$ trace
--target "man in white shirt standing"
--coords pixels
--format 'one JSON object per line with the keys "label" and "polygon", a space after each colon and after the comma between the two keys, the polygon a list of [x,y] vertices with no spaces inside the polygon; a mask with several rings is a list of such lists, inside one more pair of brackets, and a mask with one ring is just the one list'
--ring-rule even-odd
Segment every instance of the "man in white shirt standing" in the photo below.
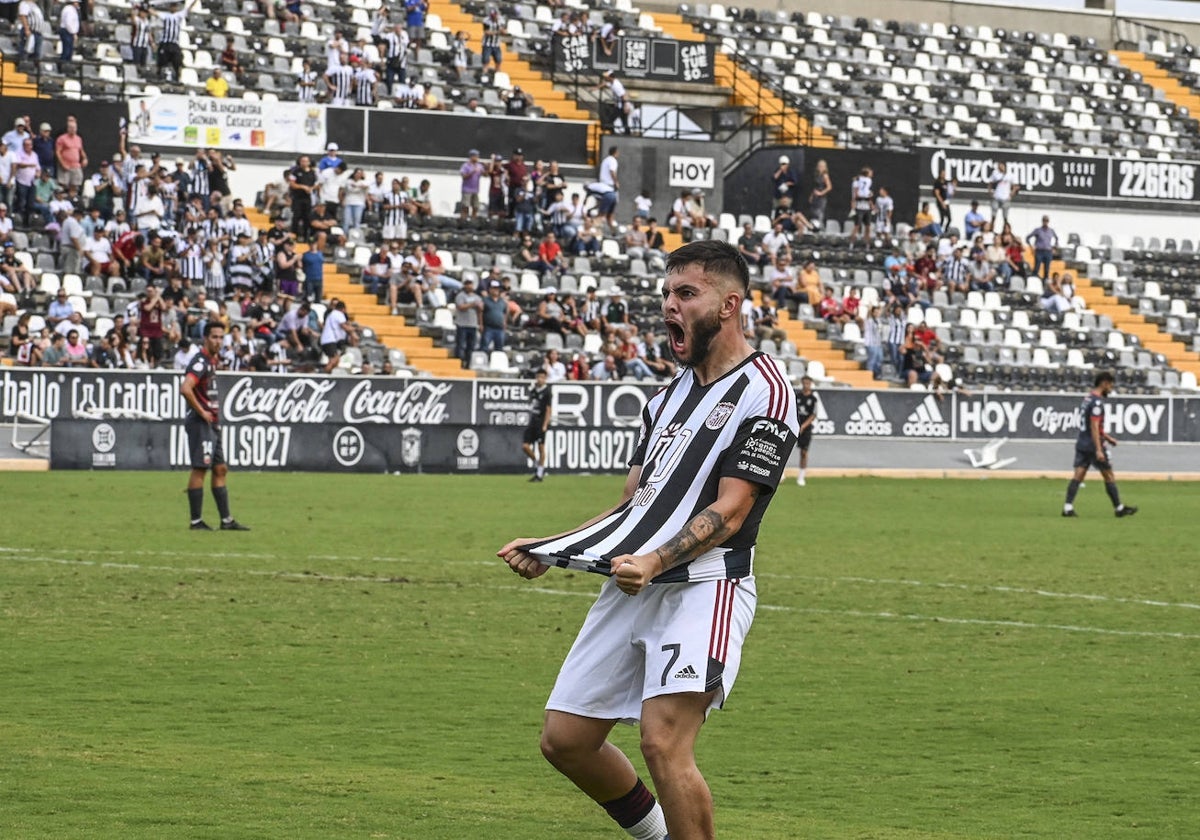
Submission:
{"label": "man in white shirt standing", "polygon": [[327,359],[327,363],[323,371],[328,374],[340,364],[341,354],[351,339],[356,336],[355,328],[349,321],[345,309],[345,302],[335,299],[328,310],[321,332],[321,348]]}
{"label": "man in white shirt standing", "polygon": [[605,216],[607,224],[611,227],[615,227],[615,213],[619,197],[619,148],[611,147],[607,155],[601,162],[598,178],[599,183],[611,188],[611,191],[606,192],[599,197],[598,212]]}
{"label": "man in white shirt standing", "polygon": [[624,134],[629,135],[629,114],[632,108],[626,89],[622,82],[616,78],[612,69],[604,72],[601,82],[596,86],[602,90],[607,90],[609,102],[607,106],[612,119],[604,122],[611,122],[614,132],[616,128],[616,123],[620,122]]}
{"label": "man in white shirt standing", "polygon": [[59,72],[65,75],[73,57],[75,39],[80,30],[79,0],[68,0],[61,9],[59,31],[61,51],[59,63]]}
{"label": "man in white shirt standing", "polygon": [[991,176],[990,181],[993,192],[991,204],[991,223],[993,232],[998,230],[998,215],[1003,213],[1004,223],[1008,223],[1008,215],[1011,199],[1019,192],[1019,187],[1014,176],[1008,170],[1007,164],[1003,161],[999,161]]}

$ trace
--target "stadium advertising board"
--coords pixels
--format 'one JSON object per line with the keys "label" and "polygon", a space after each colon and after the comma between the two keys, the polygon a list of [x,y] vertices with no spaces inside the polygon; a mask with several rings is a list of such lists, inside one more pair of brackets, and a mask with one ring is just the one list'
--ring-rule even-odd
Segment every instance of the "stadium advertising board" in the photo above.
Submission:
{"label": "stadium advertising board", "polygon": [[129,99],[129,140],[153,145],[196,148],[215,147],[224,150],[262,150],[295,153],[320,153],[325,147],[325,109],[319,105],[290,102],[249,101],[241,99],[160,95]]}
{"label": "stadium advertising board", "polygon": [[958,181],[959,189],[989,192],[991,179],[997,162],[1004,161],[1024,193],[1049,197],[1098,198],[1150,204],[1172,204],[1189,203],[1199,200],[1196,164],[1188,162],[1014,152],[1016,151],[950,147],[921,147],[922,184],[930,186],[942,171]]}
{"label": "stadium advertising board", "polygon": [[693,82],[712,83],[714,76],[714,45],[706,42],[684,42],[673,39],[628,36],[617,38],[610,53],[599,49],[589,36],[571,35],[553,38],[554,64],[556,72],[575,74],[601,74],[610,69],[626,78],[638,78],[672,82]]}

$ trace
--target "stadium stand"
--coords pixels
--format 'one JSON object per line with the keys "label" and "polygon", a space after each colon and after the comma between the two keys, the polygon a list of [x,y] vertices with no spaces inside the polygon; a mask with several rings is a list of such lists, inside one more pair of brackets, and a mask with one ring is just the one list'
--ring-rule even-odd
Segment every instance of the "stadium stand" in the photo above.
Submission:
{"label": "stadium stand", "polygon": [[[714,95],[772,128],[769,145],[909,150],[922,143],[1092,156],[1120,147],[1128,155],[1183,161],[1198,156],[1195,85],[1200,62],[1185,45],[1148,41],[1135,50],[1109,51],[1089,37],[978,26],[882,20],[808,12],[739,10],[715,4],[684,5],[676,13],[642,11],[627,0],[565,7],[585,30],[613,26],[628,34],[717,43]],[[1091,243],[1069,233],[1050,269],[1068,285],[1064,306],[1047,306],[1050,284],[1020,273],[994,288],[959,293],[932,286],[918,291],[882,329],[924,325],[936,339],[937,386],[1079,389],[1095,366],[1114,367],[1126,391],[1194,388],[1199,371],[1200,262],[1191,241]],[[407,244],[433,244],[449,282],[483,281],[494,265],[507,282],[514,310],[504,353],[473,353],[465,371],[451,354],[455,331],[451,306],[388,305],[385,289],[372,294],[362,277],[380,238],[377,222],[333,236],[327,250],[324,293],[347,300],[364,332],[363,345],[343,360],[343,373],[388,362],[400,374],[516,376],[537,368],[550,348],[586,358],[584,369],[654,328],[662,262],[625,253],[626,224],[599,231],[597,252],[569,256],[565,270],[539,273],[516,263],[512,220],[433,215],[410,218]],[[180,41],[184,67],[177,77],[131,63],[121,52],[133,37],[131,9],[124,3],[102,1],[67,73],[59,73],[50,23],[41,61],[16,66],[13,33],[2,34],[4,95],[109,100],[169,93],[203,95],[206,72],[231,48],[245,72],[230,79],[230,96],[270,101],[297,98],[296,77],[307,59],[321,72],[334,34],[345,31],[351,50],[373,65],[383,58],[372,33],[380,2],[305,2],[301,21],[284,21],[254,2],[207,0],[194,6]],[[498,4],[503,22],[500,69],[484,66],[472,52],[464,77],[453,73],[452,42],[461,30],[478,46],[493,5],[484,2],[435,0],[427,17],[425,41],[411,49],[405,72],[440,107],[504,114],[506,93],[519,86],[534,99],[532,115],[590,121],[598,102],[555,76],[550,55],[559,8],[531,3]],[[793,380],[806,373],[831,384],[871,386],[864,317],[824,317],[818,301],[793,298],[776,315],[782,335],[760,340],[785,362]],[[135,275],[106,279],[68,271],[51,232],[19,225],[12,235],[15,259],[37,278],[37,292],[12,297],[3,333],[9,336],[22,311],[44,316],[52,295],[65,284],[91,331],[102,333],[146,285]],[[883,259],[909,237],[907,220],[855,249],[845,226],[832,218],[821,231],[796,232],[790,244],[796,266],[812,259],[834,301],[887,302],[892,286]],[[538,324],[538,309],[551,287],[582,300],[593,287],[605,308],[621,293],[636,331],[596,328],[548,330]],[[743,220],[722,212],[717,227],[692,233],[737,241]],[[765,270],[754,269],[755,302],[761,305],[776,293]],[[907,383],[905,372],[887,356],[877,373],[894,384]],[[760,234],[771,228],[766,216],[748,218]],[[251,214],[255,228],[271,227],[268,216]],[[232,313],[231,323],[250,323],[245,311]],[[596,132],[589,141],[594,157],[601,146]]]}

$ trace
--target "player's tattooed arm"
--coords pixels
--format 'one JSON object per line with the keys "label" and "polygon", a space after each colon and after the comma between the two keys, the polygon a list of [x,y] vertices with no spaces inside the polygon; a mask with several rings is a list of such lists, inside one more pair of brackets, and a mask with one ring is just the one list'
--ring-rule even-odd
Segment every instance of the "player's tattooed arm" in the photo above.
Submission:
{"label": "player's tattooed arm", "polygon": [[693,517],[680,531],[661,546],[645,555],[626,555],[612,559],[613,572],[619,588],[630,595],[637,594],[657,576],[702,554],[738,532],[763,489],[762,485],[736,478],[723,478],[720,483],[716,501]]}

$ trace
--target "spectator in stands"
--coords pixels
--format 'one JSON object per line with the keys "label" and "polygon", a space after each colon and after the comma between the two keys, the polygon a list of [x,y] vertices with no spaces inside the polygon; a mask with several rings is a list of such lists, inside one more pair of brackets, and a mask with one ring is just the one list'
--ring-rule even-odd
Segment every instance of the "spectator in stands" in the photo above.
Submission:
{"label": "spectator in stands", "polygon": [[779,325],[777,310],[771,304],[768,298],[764,296],[761,304],[756,306],[749,298],[743,303],[744,308],[748,303],[746,337],[756,345],[763,340],[769,340],[777,344],[787,340],[787,333]]}
{"label": "spectator in stands", "polygon": [[771,176],[773,188],[772,199],[772,209],[778,207],[782,198],[787,197],[791,202],[789,206],[794,206],[797,197],[799,180],[795,172],[791,167],[791,162],[789,156],[785,154],[779,157],[777,167]]}
{"label": "spectator in stands", "polygon": [[348,107],[354,104],[354,98],[355,69],[350,62],[327,68],[324,77],[326,91],[330,104],[335,107]]}
{"label": "spectator in stands", "polygon": [[833,186],[826,160],[817,160],[813,178],[813,185],[809,197],[809,203],[810,215],[812,222],[818,231],[823,230],[825,225],[828,196],[833,191]]}
{"label": "spectator in stands", "polygon": [[938,224],[941,230],[948,230],[951,224],[951,209],[950,202],[957,189],[957,179],[950,178],[948,170],[942,170],[935,180],[933,187],[933,195],[939,214]]}
{"label": "spectator in stands", "polygon": [[889,238],[894,229],[894,201],[891,197],[888,188],[880,186],[875,197],[874,221],[876,234]]}
{"label": "spectator in stands", "polygon": [[46,367],[54,367],[65,366],[66,362],[66,341],[65,336],[54,332],[51,336],[51,343],[42,353],[41,364]]}
{"label": "spectator in stands", "polygon": [[71,328],[66,334],[66,343],[62,360],[62,365],[66,367],[90,367],[90,359],[85,341],[81,339],[80,330]]}
{"label": "spectator in stands", "polygon": [[781,199],[772,219],[772,224],[778,221],[789,235],[796,234],[804,234],[811,228],[811,224],[805,216],[791,206],[791,198],[786,196]]}
{"label": "spectator in stands", "polygon": [[4,243],[3,253],[0,257],[0,284],[6,291],[15,295],[30,294],[36,289],[37,282],[33,273],[27,269],[15,255],[15,245],[11,240]]}
{"label": "spectator in stands", "polygon": [[0,203],[0,241],[6,242],[9,241],[14,225],[12,218],[8,214],[7,204]]}
{"label": "spectator in stands", "polygon": [[841,302],[842,311],[847,317],[847,321],[855,321],[861,325],[862,318],[860,290],[856,287],[849,287],[846,294]]}
{"label": "spectator in stands", "polygon": [[91,237],[85,240],[84,249],[84,255],[87,261],[87,275],[92,276],[102,276],[106,275],[112,277],[121,276],[120,265],[114,257],[112,241],[107,237],[102,227],[96,227]]}
{"label": "spectator in stands", "polygon": [[376,69],[369,63],[362,60],[357,56],[352,56],[349,63],[354,70],[354,103],[360,107],[372,107],[377,103],[379,78]]}
{"label": "spectator in stands", "polygon": [[21,148],[15,153],[14,176],[14,197],[13,216],[22,218],[24,227],[29,227],[35,209],[37,190],[37,184],[48,183],[51,189],[56,185],[51,178],[49,173],[42,170],[33,149],[33,139],[27,135],[21,140]]}
{"label": "spectator in stands", "polygon": [[485,172],[485,166],[479,161],[479,150],[471,149],[468,153],[468,159],[460,168],[460,173],[462,184],[461,191],[460,214],[463,219],[477,217],[479,210],[479,199],[480,181]]}
{"label": "spectator in stands", "polygon": [[995,285],[996,272],[986,258],[985,254],[981,251],[976,253],[970,262],[968,274],[969,282],[969,290],[974,291],[994,291]]}
{"label": "spectator in stands", "polygon": [[348,345],[358,341],[358,331],[347,315],[345,301],[335,298],[330,301],[330,306],[322,326],[321,339],[321,349],[327,358],[325,373],[331,373],[340,363],[342,353]]}
{"label": "spectator in stands", "polygon": [[302,103],[315,103],[317,99],[317,87],[319,75],[312,67],[311,59],[305,58],[302,63],[301,71],[297,74],[296,79],[297,100]]}
{"label": "spectator in stands", "polygon": [[461,368],[466,369],[470,368],[471,356],[475,349],[476,343],[482,324],[482,316],[483,302],[479,295],[475,293],[474,281],[468,276],[463,282],[463,288],[456,296],[454,301],[455,341],[455,356],[461,360]]}
{"label": "spectator in stands", "polygon": [[1049,312],[1061,314],[1072,310],[1073,286],[1070,282],[1071,278],[1069,274],[1062,279],[1058,273],[1054,273],[1051,277],[1045,279],[1040,305],[1043,309]]}
{"label": "spectator in stands", "polygon": [[55,294],[55,299],[50,302],[45,318],[46,323],[54,329],[61,322],[68,320],[75,310],[69,301],[66,289],[60,287]]}
{"label": "spectator in stands", "polygon": [[65,0],[61,9],[58,33],[60,40],[60,54],[58,68],[59,74],[67,74],[69,66],[73,59],[75,41],[81,29],[81,18],[79,8],[80,0]]}
{"label": "spectator in stands", "polygon": [[1023,278],[1028,278],[1030,271],[1029,267],[1025,260],[1025,253],[1024,244],[1009,234],[1001,234],[1001,244],[1005,251],[1006,260],[1009,267],[1008,278],[1017,273]]}
{"label": "spectator in stands", "polygon": [[107,221],[113,218],[117,198],[123,198],[124,191],[108,161],[102,161],[98,171],[90,179],[93,194],[92,207],[98,210],[102,219]]}
{"label": "spectator in stands", "polygon": [[782,252],[790,257],[791,247],[790,240],[785,232],[782,221],[776,221],[769,232],[764,235],[761,241],[763,250],[772,260],[776,260]]}
{"label": "spectator in stands", "polygon": [[850,319],[842,308],[842,304],[834,297],[832,287],[827,287],[823,298],[821,299],[817,308],[819,316],[828,323],[844,324]]}
{"label": "spectator in stands", "polygon": [[602,332],[606,335],[613,335],[616,331],[632,326],[631,315],[623,293],[620,289],[614,289],[608,304],[604,307],[602,319]]}
{"label": "spectator in stands", "polygon": [[280,297],[289,300],[298,298],[300,294],[300,277],[299,270],[302,256],[295,251],[295,237],[288,236],[276,252],[274,268]]}
{"label": "spectator in stands", "polygon": [[1050,225],[1050,216],[1043,216],[1041,226],[1035,229],[1026,237],[1026,241],[1033,247],[1034,255],[1034,261],[1033,272],[1045,281],[1049,276],[1054,250],[1059,244],[1058,236]]}
{"label": "spectator in stands", "polygon": [[938,237],[942,236],[943,228],[939,223],[934,221],[930,211],[930,202],[922,202],[915,218],[912,232],[923,235]]}
{"label": "spectator in stands", "polygon": [[910,387],[919,382],[923,385],[928,383],[932,377],[932,367],[927,359],[925,347],[915,337],[915,326],[910,324],[906,327],[901,352],[901,362],[899,369],[906,384]]}
{"label": "spectator in stands", "polygon": [[161,33],[158,40],[157,67],[161,79],[165,79],[165,69],[169,67],[172,71],[171,79],[178,82],[183,65],[183,57],[181,45],[182,32],[187,25],[187,15],[199,0],[190,0],[186,7],[176,0],[169,4],[170,11],[157,13],[161,27]]}
{"label": "spectator in stands", "polygon": [[15,183],[16,166],[17,158],[15,153],[4,141],[0,139],[0,202],[6,205],[13,202],[14,198],[13,190]]}
{"label": "spectator in stands", "polygon": [[556,349],[552,348],[547,350],[540,369],[546,373],[547,382],[551,383],[565,380],[567,375],[566,367],[560,358],[560,352]]}
{"label": "spectator in stands", "polygon": [[606,355],[592,367],[589,379],[597,381],[618,381],[622,378],[615,355],[610,353]]}
{"label": "spectator in stands", "polygon": [[504,104],[506,116],[523,117],[527,115],[529,108],[533,106],[533,98],[518,86],[514,86],[511,90],[501,92],[501,99]]}
{"label": "spectator in stands", "polygon": [[1008,287],[1013,271],[1008,261],[1006,248],[1003,243],[1004,237],[1000,236],[993,236],[986,246],[984,252],[985,258],[995,273],[997,279],[1003,287]]}
{"label": "spectator in stands", "polygon": [[493,72],[500,69],[502,61],[501,39],[506,27],[506,23],[500,16],[499,9],[494,5],[489,5],[483,24],[483,38],[481,52],[481,69],[486,72],[489,68],[489,62]]}
{"label": "spectator in stands", "polygon": [[544,267],[543,271],[561,273],[566,269],[566,262],[561,248],[553,231],[547,231],[538,246],[538,259]]}
{"label": "spectator in stands", "polygon": [[64,273],[79,273],[85,257],[86,239],[82,225],[83,212],[81,208],[75,206],[70,214],[60,211],[60,218],[59,246],[62,257],[61,267]]}
{"label": "spectator in stands", "polygon": [[603,73],[601,81],[597,84],[597,89],[603,91],[605,100],[602,105],[601,122],[603,127],[616,132],[616,126],[619,121],[622,133],[626,135],[630,134],[629,118],[633,111],[633,107],[626,89],[622,82],[617,78],[612,70],[608,70]]}
{"label": "spectator in stands", "polygon": [[529,176],[529,170],[524,158],[523,148],[516,148],[508,161],[503,164],[503,168],[507,190],[507,213],[510,219],[513,215],[513,204],[518,191],[526,189]]}
{"label": "spectator in stands", "polygon": [[853,213],[853,226],[849,244],[852,249],[859,237],[869,238],[871,227],[871,217],[874,197],[873,176],[873,170],[869,167],[863,167],[857,176],[852,180],[850,190],[850,200]]}
{"label": "spectator in stands", "polygon": [[450,49],[452,70],[455,83],[461,83],[467,71],[470,61],[470,52],[468,48],[469,34],[464,31],[460,30],[455,33]]}
{"label": "spectator in stands", "polygon": [[627,256],[632,259],[647,259],[648,242],[646,232],[642,225],[643,219],[635,214],[623,240],[624,249]]}
{"label": "spectator in stands", "polygon": [[685,198],[685,209],[691,219],[691,228],[696,229],[711,229],[718,226],[717,220],[706,211],[703,191],[699,188],[693,188]]}
{"label": "spectator in stands", "polygon": [[309,221],[311,214],[317,175],[311,164],[310,158],[306,155],[301,155],[296,166],[288,173],[289,192],[293,217],[291,227],[292,233],[299,239],[307,240],[310,233]]}
{"label": "spectator in stands", "polygon": [[244,84],[244,71],[232,39],[227,43],[219,58],[220,65],[225,71],[230,73],[237,80],[239,84]]}
{"label": "spectator in stands", "polygon": [[647,243],[647,253],[646,255],[648,259],[665,259],[665,242],[662,233],[657,227],[657,222],[656,218],[652,217],[647,220],[647,229],[646,233]]}
{"label": "spectator in stands", "polygon": [[490,282],[482,301],[481,321],[482,325],[482,341],[481,348],[484,352],[505,351],[506,331],[508,320],[508,302],[502,295],[502,288],[499,283]]}
{"label": "spectator in stands", "polygon": [[43,47],[45,16],[39,0],[20,0],[16,10],[18,29],[17,36],[18,40],[17,61],[18,65],[22,64],[27,56],[36,64],[41,60]]}
{"label": "spectator in stands", "polygon": [[44,122],[40,124],[38,133],[33,136],[33,150],[37,154],[39,165],[53,177],[57,174],[58,168],[56,152],[56,141],[52,134],[52,126],[48,123]]}
{"label": "spectator in stands", "polygon": [[14,119],[14,127],[4,134],[2,138],[7,147],[15,153],[22,149],[24,139],[28,138],[32,139],[32,135],[30,129],[30,118],[26,116],[19,116]]}
{"label": "spectator in stands", "polygon": [[970,206],[970,210],[964,215],[964,227],[963,236],[968,239],[972,238],[978,233],[985,229],[988,224],[987,220],[979,211],[979,201],[973,200]]}
{"label": "spectator in stands", "polygon": [[970,276],[970,265],[964,257],[964,246],[958,245],[954,249],[950,257],[944,261],[939,272],[948,294],[956,292],[964,294],[969,290]]}
{"label": "spectator in stands", "polygon": [[598,232],[591,217],[587,217],[570,246],[573,253],[578,256],[595,256],[600,253],[601,240]]}
{"label": "spectator in stands", "polygon": [[816,300],[810,300],[807,294],[800,293],[795,269],[790,265],[790,256],[786,254],[781,254],[766,272],[766,279],[770,286],[770,295],[780,309],[787,309],[792,300],[800,300],[804,302],[816,304]]}
{"label": "spectator in stands", "polygon": [[609,189],[598,196],[597,212],[605,217],[607,225],[611,228],[616,227],[615,214],[619,199],[619,161],[620,149],[615,146],[609,148],[607,156],[603,159],[599,168],[598,183]]}
{"label": "spectator in stands", "polygon": [[1009,171],[1005,161],[998,161],[989,181],[992,190],[991,211],[991,225],[994,230],[998,223],[998,217],[1002,214],[1006,225],[1009,220],[1008,216],[1011,199],[1016,196],[1020,188],[1015,178]]}
{"label": "spectator in stands", "polygon": [[882,378],[883,344],[885,325],[880,316],[881,306],[873,303],[868,309],[863,325],[864,345],[867,353],[866,368],[872,373],[874,381]]}
{"label": "spectator in stands", "polygon": [[311,248],[301,255],[301,267],[304,281],[303,292],[304,299],[308,301],[320,302],[323,298],[324,269],[325,263],[324,255],[319,249]]}
{"label": "spectator in stands", "polygon": [[210,76],[205,83],[206,92],[210,97],[217,98],[224,98],[228,97],[229,89],[229,82],[224,78],[221,66],[214,66],[211,71]]}
{"label": "spectator in stands", "polygon": [[673,202],[667,220],[668,227],[673,233],[684,236],[685,240],[690,238],[693,222],[692,217],[688,210],[687,204],[690,194],[690,190],[684,188]]}
{"label": "spectator in stands", "polygon": [[798,276],[798,299],[802,302],[815,306],[824,295],[824,288],[816,262],[810,259],[802,266]]}

